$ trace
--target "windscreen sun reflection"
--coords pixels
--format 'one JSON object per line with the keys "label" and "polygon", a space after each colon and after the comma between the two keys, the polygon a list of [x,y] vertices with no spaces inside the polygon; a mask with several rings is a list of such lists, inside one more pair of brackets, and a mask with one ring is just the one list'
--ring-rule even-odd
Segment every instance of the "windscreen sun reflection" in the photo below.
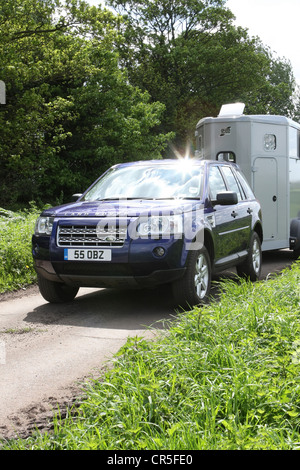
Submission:
{"label": "windscreen sun reflection", "polygon": [[192,170],[194,166],[194,163],[192,158],[189,157],[191,156],[187,153],[184,157],[178,154],[177,157],[179,167],[181,172],[186,175],[186,174],[191,173]]}
{"label": "windscreen sun reflection", "polygon": [[171,160],[158,162],[155,164],[152,162],[140,162],[137,164],[131,164],[117,166],[111,169],[100,178],[90,190],[84,196],[85,201],[91,200],[104,201],[122,199],[189,199],[201,197],[202,190],[203,170],[203,165],[195,164],[195,160],[187,155],[185,157],[181,156]]}

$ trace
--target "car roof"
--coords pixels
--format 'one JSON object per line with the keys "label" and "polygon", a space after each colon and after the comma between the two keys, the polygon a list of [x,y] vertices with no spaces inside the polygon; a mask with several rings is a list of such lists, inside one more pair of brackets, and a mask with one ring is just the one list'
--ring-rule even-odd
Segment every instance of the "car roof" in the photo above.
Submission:
{"label": "car roof", "polygon": [[171,159],[149,160],[145,160],[116,164],[115,167],[134,166],[173,166],[183,164],[192,164],[192,166],[200,166],[216,164],[221,165],[232,166],[237,168],[239,166],[232,162],[221,161],[213,160],[207,160],[196,158],[184,158],[180,159]]}

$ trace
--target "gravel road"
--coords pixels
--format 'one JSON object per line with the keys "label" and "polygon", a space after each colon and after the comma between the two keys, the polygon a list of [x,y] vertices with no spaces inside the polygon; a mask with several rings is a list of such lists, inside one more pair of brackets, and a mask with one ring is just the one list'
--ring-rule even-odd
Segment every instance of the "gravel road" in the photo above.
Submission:
{"label": "gravel road", "polygon": [[[83,394],[83,383],[91,379],[100,377],[109,365],[113,356],[130,336],[154,337],[156,331],[164,328],[164,319],[171,319],[174,315],[174,311],[170,305],[168,298],[169,293],[161,288],[149,291],[121,291],[106,289],[81,289],[74,302],[58,305],[48,304],[40,295],[35,285],[15,293],[0,295],[0,439],[18,436],[27,437],[35,426],[46,429],[58,407],[61,413]],[[289,251],[282,251],[264,255],[262,278],[272,272],[277,272],[292,262]]]}

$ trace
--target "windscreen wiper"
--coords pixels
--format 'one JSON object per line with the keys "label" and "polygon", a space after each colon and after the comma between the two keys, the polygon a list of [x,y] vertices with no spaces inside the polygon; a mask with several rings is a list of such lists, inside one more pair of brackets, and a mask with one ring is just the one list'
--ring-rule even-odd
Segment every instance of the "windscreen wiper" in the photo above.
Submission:
{"label": "windscreen wiper", "polygon": [[95,200],[99,201],[103,201],[126,200],[153,200],[153,198],[147,197],[109,197],[107,198],[99,198]]}

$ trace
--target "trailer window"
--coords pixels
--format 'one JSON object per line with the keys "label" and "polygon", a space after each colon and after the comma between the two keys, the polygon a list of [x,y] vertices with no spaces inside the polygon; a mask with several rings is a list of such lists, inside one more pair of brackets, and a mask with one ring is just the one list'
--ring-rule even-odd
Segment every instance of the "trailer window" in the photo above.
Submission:
{"label": "trailer window", "polygon": [[300,158],[300,151],[299,147],[300,141],[300,131],[294,128],[289,128],[289,157],[292,158]]}
{"label": "trailer window", "polygon": [[198,158],[203,158],[203,136],[197,129],[195,132],[196,144],[195,157]]}
{"label": "trailer window", "polygon": [[221,161],[226,161],[235,163],[236,162],[236,158],[234,153],[232,152],[219,152],[216,157],[216,160]]}
{"label": "trailer window", "polygon": [[267,151],[274,151],[276,148],[277,144],[276,139],[276,135],[272,134],[265,134],[264,137],[264,149]]}

